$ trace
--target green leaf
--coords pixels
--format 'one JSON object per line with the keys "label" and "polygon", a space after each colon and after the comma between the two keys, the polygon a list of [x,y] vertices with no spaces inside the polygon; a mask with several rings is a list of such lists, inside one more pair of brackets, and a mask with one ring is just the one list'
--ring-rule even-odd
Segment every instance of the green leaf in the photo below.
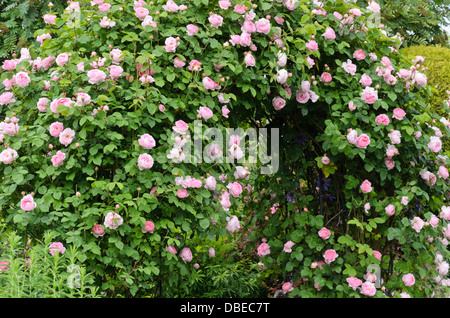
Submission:
{"label": "green leaf", "polygon": [[204,229],[207,229],[209,227],[210,223],[209,219],[205,218],[203,220],[202,218],[199,222],[200,227]]}

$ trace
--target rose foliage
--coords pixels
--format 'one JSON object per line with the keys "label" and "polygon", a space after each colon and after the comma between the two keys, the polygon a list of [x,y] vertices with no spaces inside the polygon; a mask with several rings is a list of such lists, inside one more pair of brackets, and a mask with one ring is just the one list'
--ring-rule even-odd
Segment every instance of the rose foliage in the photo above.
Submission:
{"label": "rose foliage", "polygon": [[[239,246],[241,257],[248,257],[258,264],[265,283],[278,281],[276,288],[291,297],[413,297],[442,296],[447,292],[447,241],[450,237],[450,209],[447,205],[448,159],[441,154],[441,135],[449,127],[446,119],[430,112],[427,102],[430,91],[420,55],[412,62],[397,52],[402,40],[388,36],[381,27],[373,24],[373,15],[383,9],[373,0],[362,8],[350,1],[238,1],[234,0],[152,1],[93,0],[68,3],[64,13],[53,13],[51,7],[43,18],[47,27],[36,31],[36,43],[3,63],[0,109],[4,117],[1,126],[1,215],[27,238],[39,239],[49,229],[56,233],[58,243],[72,245],[82,251],[81,261],[107,295],[160,296],[176,295],[178,289],[189,295],[189,286],[213,257],[227,257],[209,248],[227,240]],[[256,145],[272,159],[272,170],[263,170],[268,161],[260,155],[253,162],[247,150]],[[246,138],[245,131],[267,129],[268,142]],[[222,139],[206,134],[209,128],[224,134]]]}

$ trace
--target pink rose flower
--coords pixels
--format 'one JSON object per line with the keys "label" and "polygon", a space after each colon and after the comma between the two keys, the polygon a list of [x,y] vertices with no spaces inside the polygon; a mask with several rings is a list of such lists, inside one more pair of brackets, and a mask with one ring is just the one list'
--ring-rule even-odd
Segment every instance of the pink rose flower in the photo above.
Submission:
{"label": "pink rose flower", "polygon": [[119,227],[119,226],[123,224],[123,219],[118,213],[110,211],[106,216],[104,222],[104,226],[107,228],[111,229],[115,229]]}
{"label": "pink rose flower", "polygon": [[215,90],[220,88],[219,84],[207,76],[203,78],[202,82],[205,90]]}
{"label": "pink rose flower", "polygon": [[112,65],[109,69],[110,73],[110,77],[113,79],[117,79],[121,77],[123,72],[123,68],[121,66],[117,65]]}
{"label": "pink rose flower", "polygon": [[65,153],[62,152],[58,150],[56,154],[52,156],[51,160],[54,167],[57,167],[62,165],[66,157]]}
{"label": "pink rose flower", "polygon": [[420,217],[414,217],[412,221],[411,219],[411,225],[414,230],[418,233],[420,232],[423,227],[425,223]]}
{"label": "pink rose flower", "polygon": [[378,3],[374,1],[370,1],[368,4],[367,9],[375,13],[380,12],[380,8],[381,9],[379,4]]}
{"label": "pink rose flower", "polygon": [[332,77],[330,73],[326,72],[323,72],[321,75],[319,80],[322,82],[327,83],[331,82],[332,81]]}
{"label": "pink rose flower", "polygon": [[154,161],[151,155],[144,153],[139,156],[137,161],[138,167],[140,170],[149,169],[153,167]]}
{"label": "pink rose flower", "polygon": [[112,21],[112,20],[105,16],[101,19],[100,23],[99,23],[102,28],[104,28],[108,29],[115,26],[116,22]]}
{"label": "pink rose flower", "polygon": [[12,103],[16,101],[14,98],[13,93],[9,92],[5,92],[0,95],[0,105],[6,105],[10,103]]}
{"label": "pink rose flower", "polygon": [[361,280],[355,277],[348,277],[346,280],[349,286],[350,287],[354,290],[356,290],[360,285],[361,287],[362,282]]}
{"label": "pink rose flower", "polygon": [[223,21],[223,17],[220,17],[222,16],[216,14],[212,14],[208,19],[208,20],[211,24],[211,26],[215,28],[220,28],[218,27],[222,26]]}
{"label": "pink rose flower", "polygon": [[447,168],[444,166],[440,166],[438,170],[437,176],[441,178],[446,179],[449,177],[449,173]]}
{"label": "pink rose flower", "polygon": [[186,31],[189,36],[193,36],[194,35],[199,31],[198,27],[192,24],[188,24],[186,28],[187,29]]}
{"label": "pink rose flower", "polygon": [[69,128],[65,128],[59,135],[59,141],[67,147],[68,145],[72,143],[75,137],[75,131]]}
{"label": "pink rose flower", "polygon": [[256,32],[257,30],[256,26],[252,21],[248,20],[244,20],[244,22],[241,28],[241,30],[251,34],[252,33]]}
{"label": "pink rose flower", "polygon": [[179,58],[180,57],[175,57],[174,60],[174,67],[176,68],[180,68],[184,67],[186,63]]}
{"label": "pink rose flower", "polygon": [[292,241],[289,241],[285,243],[283,247],[283,251],[287,253],[291,253],[292,251],[292,247],[296,244]]}
{"label": "pink rose flower", "polygon": [[259,33],[267,34],[270,32],[271,28],[271,26],[270,21],[264,18],[262,18],[255,22],[256,30]]}
{"label": "pink rose flower", "polygon": [[216,187],[216,180],[213,176],[209,176],[209,177],[205,179],[205,187],[206,189],[214,191]]}
{"label": "pink rose flower", "polygon": [[253,55],[249,52],[245,55],[244,61],[247,67],[251,67],[255,66],[255,59]]}
{"label": "pink rose flower", "polygon": [[243,189],[240,183],[238,182],[234,182],[227,185],[228,190],[229,188],[229,193],[234,197],[240,197],[238,196],[242,193]]}
{"label": "pink rose flower", "polygon": [[373,250],[373,254],[375,257],[377,259],[381,261],[382,254],[378,251],[377,250]]}
{"label": "pink rose flower", "polygon": [[350,111],[352,111],[356,109],[356,104],[355,106],[353,101],[351,101],[348,103],[348,107]]}
{"label": "pink rose flower", "polygon": [[442,143],[440,138],[435,136],[431,136],[430,139],[430,140],[427,146],[431,151],[436,153],[440,151],[442,147]]}
{"label": "pink rose flower", "polygon": [[402,276],[402,280],[407,287],[411,286],[415,284],[415,278],[413,274],[411,273],[409,273]]}
{"label": "pink rose flower", "polygon": [[378,93],[374,88],[370,87],[365,87],[361,94],[361,98],[368,104],[372,104],[376,102],[378,99]]}
{"label": "pink rose flower", "polygon": [[390,158],[386,158],[385,157],[384,162],[388,170],[390,170],[394,168],[395,166],[395,162]]}
{"label": "pink rose flower", "polygon": [[193,261],[192,260],[192,253],[190,249],[186,247],[180,251],[180,257],[183,261],[184,263]]}
{"label": "pink rose flower", "polygon": [[37,36],[36,39],[37,42],[41,43],[41,47],[42,46],[45,40],[48,39],[52,39],[52,38],[51,34],[47,33],[43,33],[45,34],[39,35]]}
{"label": "pink rose flower", "polygon": [[57,107],[60,105],[63,105],[70,108],[72,103],[71,99],[63,97],[63,98],[56,99],[52,101],[50,105],[50,109],[53,113],[57,114],[61,113],[57,111]]}
{"label": "pink rose flower", "polygon": [[4,149],[0,154],[0,161],[1,161],[5,164],[9,164],[13,162],[18,156],[18,155],[17,151],[11,148],[6,148],[8,149]]}
{"label": "pink rose flower", "polygon": [[201,65],[202,63],[197,60],[191,60],[189,64],[188,69],[191,71],[200,71],[201,69]]}
{"label": "pink rose flower", "polygon": [[419,86],[426,86],[427,82],[427,76],[420,72],[416,71],[412,73],[412,84],[416,84]]}
{"label": "pink rose flower", "polygon": [[77,106],[85,106],[91,103],[91,98],[89,94],[85,93],[78,93],[77,96],[77,100],[75,104]]}
{"label": "pink rose flower", "polygon": [[291,292],[294,289],[291,282],[287,282],[283,284],[282,287],[282,291],[285,293]]}
{"label": "pink rose flower", "polygon": [[342,68],[348,73],[352,75],[352,76],[355,75],[356,71],[357,68],[355,64],[354,65],[350,59],[348,59],[347,62],[343,62],[342,64]]}
{"label": "pink rose flower", "polygon": [[315,40],[311,40],[306,43],[306,47],[312,52],[317,51],[319,47],[318,46],[317,42]]}
{"label": "pink rose flower", "polygon": [[152,149],[154,146],[155,148],[156,143],[155,139],[149,134],[146,133],[141,136],[138,141],[139,145],[146,149]]}
{"label": "pink rose flower", "polygon": [[21,87],[25,87],[29,85],[31,81],[30,77],[29,76],[26,72],[18,72],[15,76],[15,81],[17,85]]}
{"label": "pink rose flower", "polygon": [[374,296],[376,292],[376,289],[374,285],[370,282],[366,281],[367,282],[362,283],[361,288],[361,293],[366,296]]}
{"label": "pink rose flower", "polygon": [[395,214],[395,206],[393,204],[389,204],[385,209],[386,214],[389,216],[391,216]]}
{"label": "pink rose flower", "polygon": [[43,45],[45,40],[49,40],[52,39],[52,35],[49,33],[46,33],[36,36],[36,41],[42,44],[41,45],[41,46]]}
{"label": "pink rose flower", "polygon": [[112,63],[117,65],[121,62],[123,61],[124,57],[122,56],[123,54],[122,50],[118,49],[112,49],[109,54],[111,59],[111,61]]}
{"label": "pink rose flower", "polygon": [[63,124],[59,122],[55,122],[50,125],[50,135],[54,137],[59,137],[60,133],[64,130]]}
{"label": "pink rose flower", "polygon": [[174,131],[180,134],[185,134],[188,129],[188,125],[183,120],[179,120],[175,122],[175,126],[172,127],[173,131]]}
{"label": "pink rose flower", "polygon": [[172,0],[168,0],[166,4],[162,6],[165,11],[175,13],[173,12],[177,12],[180,9],[178,5]]}
{"label": "pink rose flower", "polygon": [[[4,123],[4,122],[0,124],[3,124],[0,130],[2,130],[3,135],[15,136],[19,131],[19,125],[15,122],[14,122]],[[1,136],[1,131],[0,134]]]}
{"label": "pink rose flower", "polygon": [[2,68],[7,71],[11,71],[15,69],[17,64],[17,61],[15,60],[5,60],[3,63]]}
{"label": "pink rose flower", "polygon": [[154,231],[155,226],[153,222],[149,221],[147,221],[145,222],[145,226],[142,230],[141,228],[142,233],[153,233]]}
{"label": "pink rose flower", "polygon": [[198,114],[197,116],[198,118],[202,118],[206,120],[209,120],[213,115],[213,113],[210,108],[209,108],[205,106],[201,106],[198,110]]}
{"label": "pink rose flower", "polygon": [[367,181],[369,180],[364,180],[360,187],[360,189],[361,189],[363,193],[370,193],[372,190],[371,182]]}
{"label": "pink rose flower", "polygon": [[219,3],[218,1],[220,8],[225,10],[229,8],[231,5],[231,4],[230,0],[219,0]]}
{"label": "pink rose flower", "polygon": [[34,200],[32,195],[30,194],[26,195],[21,199],[21,209],[25,211],[31,211],[35,209],[37,205]]}
{"label": "pink rose flower", "polygon": [[45,14],[43,17],[45,24],[55,24],[56,16],[51,14]]}
{"label": "pink rose flower", "polygon": [[400,69],[398,72],[398,76],[403,79],[406,80],[408,80],[411,76],[411,71],[406,69]]}
{"label": "pink rose flower", "polygon": [[240,40],[239,44],[244,47],[246,47],[250,46],[252,39],[251,41],[251,37],[250,33],[244,31],[240,36]]}
{"label": "pink rose flower", "polygon": [[135,14],[138,19],[142,21],[144,20],[147,15],[148,17],[149,11],[149,10],[143,7],[139,7],[135,9]]}
{"label": "pink rose flower", "polygon": [[171,245],[170,245],[166,247],[166,251],[168,251],[170,253],[175,255],[176,253],[177,255],[177,252],[175,248],[176,247],[174,247]]}
{"label": "pink rose flower", "polygon": [[210,258],[215,257],[215,250],[212,246],[210,249],[209,247],[208,254],[208,255]]}
{"label": "pink rose flower", "polygon": [[356,145],[358,148],[362,148],[365,149],[370,143],[370,138],[369,136],[365,134],[362,134],[358,136],[356,140]]}
{"label": "pink rose flower", "polygon": [[400,144],[401,140],[401,132],[397,130],[392,130],[388,135],[393,145],[394,144]]}
{"label": "pink rose flower", "polygon": [[430,222],[429,220],[431,226],[435,228],[437,227],[439,223],[439,220],[433,213],[430,218]]}
{"label": "pink rose flower", "polygon": [[263,257],[270,254],[270,246],[266,243],[262,243],[258,246],[257,251],[257,255],[261,257]]}
{"label": "pink rose flower", "polygon": [[6,78],[6,79],[2,81],[2,83],[5,87],[5,90],[10,90],[15,84],[16,86],[15,76],[14,74],[11,80]]}
{"label": "pink rose flower", "polygon": [[3,259],[3,261],[0,261],[0,272],[4,271],[8,271],[9,269],[8,270],[9,263],[7,259]]}
{"label": "pink rose flower", "polygon": [[232,218],[228,218],[227,217],[228,221],[227,225],[225,229],[230,233],[232,233],[239,230],[241,228],[240,225],[238,218],[234,215],[233,214]]}
{"label": "pink rose flower", "polygon": [[325,32],[321,35],[327,40],[334,40],[336,37],[335,33],[333,29],[329,27],[328,26],[325,30]]}
{"label": "pink rose flower", "polygon": [[70,58],[68,53],[63,53],[59,54],[56,58],[56,62],[58,66],[62,66],[66,64],[69,60],[69,58]]}
{"label": "pink rose flower", "polygon": [[330,249],[326,250],[323,256],[326,264],[330,264],[331,262],[335,261],[338,256],[339,256],[334,249]]}
{"label": "pink rose flower", "polygon": [[349,129],[347,136],[348,137],[346,137],[349,142],[349,143],[354,144],[356,144],[356,142],[358,138],[358,134],[356,130],[354,129]]}
{"label": "pink rose flower", "polygon": [[165,45],[164,47],[167,53],[168,52],[176,52],[176,49],[179,44],[179,42],[176,38],[172,37],[168,37],[165,41]]}
{"label": "pink rose flower", "polygon": [[97,224],[93,226],[92,230],[93,234],[96,238],[101,237],[105,234],[106,230],[104,226],[100,224]]}
{"label": "pink rose flower", "polygon": [[221,196],[220,199],[220,203],[222,207],[225,211],[228,211],[231,206],[230,197],[229,199],[229,194],[228,192],[224,192]]}
{"label": "pink rose flower", "polygon": [[186,189],[178,189],[177,192],[177,197],[183,199],[181,198],[185,198],[189,196],[189,194]]}
{"label": "pink rose flower", "polygon": [[364,59],[366,56],[366,55],[363,50],[359,49],[355,51],[353,55],[354,58],[359,61]]}
{"label": "pink rose flower", "polygon": [[326,156],[323,156],[321,159],[322,164],[327,165],[330,163],[330,159]]}
{"label": "pink rose flower", "polygon": [[275,109],[278,110],[282,109],[286,104],[286,102],[282,97],[278,96],[272,100],[272,104]]}
{"label": "pink rose flower", "polygon": [[61,242],[56,242],[49,245],[49,253],[52,255],[56,255],[58,253],[64,254],[66,250],[66,249]]}
{"label": "pink rose flower", "polygon": [[104,4],[100,4],[98,7],[98,8],[100,12],[104,12],[108,11],[111,7],[111,5],[107,3],[102,3]]}
{"label": "pink rose flower", "polygon": [[366,74],[363,74],[359,82],[364,86],[370,86],[372,84],[372,80],[371,77]]}
{"label": "pink rose flower", "polygon": [[281,69],[277,71],[276,79],[279,84],[285,84],[289,75],[286,69]]}
{"label": "pink rose flower", "polygon": [[244,14],[245,12],[248,8],[244,5],[240,5],[236,4],[233,11],[239,14]]}
{"label": "pink rose flower", "polygon": [[49,104],[50,100],[48,98],[44,97],[38,100],[37,105],[38,110],[42,112],[46,112],[47,110],[47,105]]}
{"label": "pink rose flower", "polygon": [[102,71],[98,69],[92,69],[94,70],[90,70],[86,73],[89,78],[88,82],[91,84],[94,84],[99,83],[105,81],[106,77],[106,74]]}
{"label": "pink rose flower", "polygon": [[392,117],[399,120],[402,120],[405,115],[406,115],[405,111],[399,108],[395,108],[393,111],[393,115]]}
{"label": "pink rose flower", "polygon": [[321,228],[318,232],[319,237],[320,237],[325,240],[329,238],[331,236],[331,232],[326,228],[325,227]]}
{"label": "pink rose flower", "polygon": [[381,114],[375,117],[377,118],[375,120],[377,125],[378,125],[382,124],[386,126],[389,125],[390,121],[389,117],[385,114]]}

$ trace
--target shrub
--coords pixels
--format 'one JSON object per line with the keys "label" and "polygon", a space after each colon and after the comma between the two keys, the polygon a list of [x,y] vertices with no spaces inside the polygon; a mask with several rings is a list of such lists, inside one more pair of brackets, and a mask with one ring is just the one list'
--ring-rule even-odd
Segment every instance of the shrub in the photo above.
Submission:
{"label": "shrub", "polygon": [[426,59],[423,64],[427,69],[426,73],[428,80],[428,85],[436,90],[431,97],[430,101],[432,109],[442,116],[446,116],[447,112],[445,108],[443,108],[443,101],[448,100],[449,99],[448,92],[450,89],[450,79],[448,75],[450,71],[450,66],[448,62],[450,58],[450,48],[435,46],[413,46],[400,50],[407,57],[413,59],[417,56],[422,56]]}
{"label": "shrub", "polygon": [[[184,4],[171,1],[129,2],[99,1],[70,2],[64,13],[36,32],[37,44],[21,51],[20,58],[5,61],[2,81],[5,87],[0,97],[1,111],[6,115],[3,126],[0,208],[5,220],[33,238],[39,238],[51,227],[59,241],[81,250],[80,260],[95,277],[95,283],[109,297],[130,296],[169,296],[190,295],[197,290],[203,295],[194,280],[203,269],[214,270],[205,260],[210,244],[223,242],[223,237],[240,244],[243,252],[234,261],[251,272],[247,258],[262,269],[261,277],[271,282],[293,283],[283,289],[291,297],[347,297],[399,295],[403,291],[420,298],[446,286],[445,272],[436,270],[434,259],[445,269],[448,214],[443,195],[447,192],[445,159],[440,154],[440,141],[436,129],[447,129],[435,114],[426,109],[425,99],[430,93],[424,74],[398,53],[399,41],[367,21],[375,6],[364,8],[339,0],[328,3],[299,1],[221,1],[195,0]],[[348,278],[368,280],[361,287],[349,288]],[[377,281],[366,272],[378,266]],[[265,129],[271,129],[270,144],[264,138]],[[383,278],[383,286],[372,285]],[[442,208],[438,224],[433,223]],[[399,277],[408,277],[406,286]],[[417,280],[412,286],[411,273]],[[245,292],[255,287],[251,282]]]}
{"label": "shrub", "polygon": [[[428,80],[428,85],[433,88],[433,93],[429,99],[430,106],[433,111],[446,118],[450,104],[450,79],[446,74],[450,71],[450,67],[448,61],[450,57],[450,49],[448,48],[436,46],[412,46],[401,50],[403,54],[413,60],[417,56],[423,56],[425,59],[423,65],[427,68],[426,73]],[[449,144],[448,137],[445,133],[443,137],[445,154],[449,156]]]}

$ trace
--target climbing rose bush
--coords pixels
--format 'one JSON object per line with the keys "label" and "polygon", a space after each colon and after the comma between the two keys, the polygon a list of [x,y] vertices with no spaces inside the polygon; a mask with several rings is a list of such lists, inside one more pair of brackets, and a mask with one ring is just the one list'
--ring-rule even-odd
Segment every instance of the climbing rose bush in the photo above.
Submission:
{"label": "climbing rose bush", "polygon": [[[100,288],[109,295],[169,295],[179,288],[189,293],[190,283],[211,255],[210,244],[225,237],[234,240],[259,266],[265,281],[281,280],[279,290],[291,297],[366,297],[439,295],[446,292],[448,224],[446,170],[447,158],[441,156],[440,130],[447,129],[448,121],[428,112],[425,98],[429,93],[420,60],[407,62],[397,53],[402,39],[390,37],[373,22],[379,9],[375,1],[361,8],[352,2],[337,0],[324,3],[317,1],[131,1],[98,0],[92,1],[69,1],[64,13],[47,12],[45,29],[36,31],[36,44],[3,62],[1,105],[3,115],[1,165],[3,176],[0,198],[3,216],[29,237],[38,238],[50,228],[58,234],[57,241],[82,249],[87,270],[94,273]],[[277,128],[279,139],[273,134],[269,157],[274,164],[269,172],[260,169],[268,160],[251,161],[245,150],[253,143],[238,132],[227,135],[227,128]],[[207,128],[214,128],[228,138],[213,142]]]}

